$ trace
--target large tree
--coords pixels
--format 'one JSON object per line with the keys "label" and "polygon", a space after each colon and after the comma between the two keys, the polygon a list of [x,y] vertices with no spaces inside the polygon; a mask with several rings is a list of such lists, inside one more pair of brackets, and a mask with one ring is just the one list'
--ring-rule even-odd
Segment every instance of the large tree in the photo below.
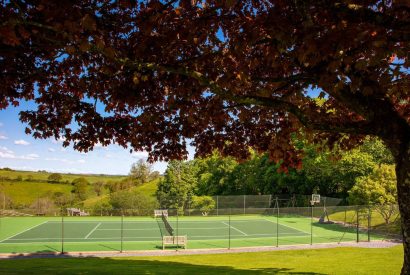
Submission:
{"label": "large tree", "polygon": [[[402,220],[405,253],[402,274],[410,274],[410,117],[409,98],[410,8],[407,1],[399,0],[328,1],[324,0],[291,1],[287,0],[256,1],[210,0],[129,1],[87,0],[82,1],[20,0],[12,1],[2,0],[0,6],[0,58],[1,84],[0,107],[4,108],[10,104],[18,105],[20,99],[35,100],[39,109],[21,113],[21,121],[28,123],[27,132],[38,138],[65,137],[64,145],[72,144],[78,150],[90,151],[97,142],[106,145],[113,142],[137,150],[149,150],[151,160],[185,158],[187,138],[202,156],[216,149],[239,158],[249,157],[248,145],[259,151],[269,151],[273,160],[283,159],[282,169],[300,164],[300,155],[291,142],[291,134],[302,127],[312,141],[326,140],[327,146],[339,141],[342,148],[349,148],[368,135],[379,136],[393,153],[396,166],[398,199]],[[324,100],[323,105],[311,99],[313,88]]]}

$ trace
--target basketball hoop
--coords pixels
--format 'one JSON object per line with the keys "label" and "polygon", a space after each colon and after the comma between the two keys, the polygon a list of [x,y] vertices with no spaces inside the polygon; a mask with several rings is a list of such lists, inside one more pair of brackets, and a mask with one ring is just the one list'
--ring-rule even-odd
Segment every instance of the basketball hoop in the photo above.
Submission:
{"label": "basketball hoop", "polygon": [[312,198],[310,202],[312,207],[316,204],[319,203],[320,203],[320,195],[318,194],[312,194]]}

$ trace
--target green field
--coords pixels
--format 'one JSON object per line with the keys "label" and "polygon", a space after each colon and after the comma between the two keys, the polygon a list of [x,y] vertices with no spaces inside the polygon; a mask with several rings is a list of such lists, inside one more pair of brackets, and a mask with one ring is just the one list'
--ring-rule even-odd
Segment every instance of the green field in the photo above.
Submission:
{"label": "green field", "polygon": [[250,253],[220,254],[177,256],[145,257],[91,258],[93,257],[54,259],[35,259],[1,260],[0,267],[0,274],[114,274],[237,274],[241,275],[260,274],[360,274],[384,275],[399,274],[403,261],[403,249],[401,245],[390,248],[379,249],[353,248],[341,248],[281,251]]}
{"label": "green field", "polygon": [[[46,181],[51,173],[45,172],[23,171],[11,171],[0,169],[0,193],[3,193],[12,200],[13,206],[18,208],[25,207],[29,207],[39,198],[43,198],[45,197],[52,198],[53,194],[59,192],[67,195],[71,194],[72,187],[71,183],[73,180],[81,177],[86,179],[90,184],[87,191],[87,199],[83,202],[85,207],[92,207],[95,203],[108,198],[108,191],[103,188],[101,197],[96,195],[93,189],[93,183],[99,181],[106,182],[123,180],[127,176],[99,175],[73,174],[61,174],[62,178],[59,183],[50,183]],[[151,182],[135,188],[143,188],[150,192],[152,188],[156,188],[156,182]]]}
{"label": "green field", "polygon": [[[30,176],[32,176],[34,181],[47,181],[48,177],[53,173],[36,171],[17,171],[13,170],[11,171],[0,169],[0,177],[5,178],[14,179],[20,176],[25,180]],[[120,180],[125,178],[125,176],[110,175],[106,175],[100,174],[102,175],[92,174],[66,174],[60,173],[62,176],[62,182],[66,182],[66,181],[70,182],[75,179],[80,177],[84,177],[87,181],[91,182],[102,181],[108,181],[112,180],[113,181]]]}
{"label": "green field", "polygon": [[[45,252],[76,251],[108,251],[161,249],[161,235],[168,235],[163,229],[162,220],[146,217],[65,217],[62,224],[62,217],[3,217],[0,223],[0,253]],[[216,248],[266,246],[336,242],[356,241],[357,237],[355,229],[335,224],[319,224],[315,219],[311,225],[311,220],[305,217],[289,216],[276,217],[267,215],[239,215],[235,216],[222,216],[204,217],[200,216],[186,217],[169,216],[169,221],[174,231],[172,235],[187,235],[189,248]],[[359,240],[367,241],[367,231],[359,232]]]}

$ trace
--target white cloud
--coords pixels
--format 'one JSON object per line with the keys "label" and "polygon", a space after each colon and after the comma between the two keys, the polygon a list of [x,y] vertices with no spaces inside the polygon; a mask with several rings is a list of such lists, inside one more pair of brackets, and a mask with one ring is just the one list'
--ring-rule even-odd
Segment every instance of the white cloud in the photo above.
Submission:
{"label": "white cloud", "polygon": [[11,154],[14,154],[14,152],[6,147],[0,146],[0,153],[1,151],[4,152]]}
{"label": "white cloud", "polygon": [[63,158],[45,158],[46,161],[63,162],[62,163],[68,164],[85,163],[86,161],[82,159],[80,160],[71,160]]}
{"label": "white cloud", "polygon": [[10,159],[27,160],[35,160],[39,158],[39,155],[31,153],[32,154],[22,155],[15,155],[15,153],[11,150],[10,150],[6,147],[0,147],[0,158],[6,159]]}
{"label": "white cloud", "polygon": [[130,155],[134,158],[146,158],[148,157],[148,153],[144,151],[137,151],[139,152],[134,152]]}
{"label": "white cloud", "polygon": [[4,140],[9,139],[5,136],[0,134],[0,140]]}
{"label": "white cloud", "polygon": [[6,147],[0,147],[0,158],[6,158],[11,159],[15,158],[14,152],[10,150]]}
{"label": "white cloud", "polygon": [[30,145],[30,143],[22,139],[18,140],[15,140],[14,143],[16,145],[21,145],[25,146]]}
{"label": "white cloud", "polygon": [[48,148],[48,151],[50,152],[54,152],[57,151],[53,148]]}
{"label": "white cloud", "polygon": [[108,146],[106,146],[102,144],[99,142],[95,144],[94,145],[94,149],[97,149],[95,150],[101,149],[108,150]]}
{"label": "white cloud", "polygon": [[39,155],[37,154],[31,153],[33,154],[29,154],[25,157],[27,157],[27,159],[35,159],[39,158]]}
{"label": "white cloud", "polygon": [[61,137],[57,139],[53,139],[50,141],[54,144],[63,143],[66,139],[62,137]]}
{"label": "white cloud", "polygon": [[66,152],[67,150],[67,148],[64,148],[64,147],[59,150],[62,152]]}

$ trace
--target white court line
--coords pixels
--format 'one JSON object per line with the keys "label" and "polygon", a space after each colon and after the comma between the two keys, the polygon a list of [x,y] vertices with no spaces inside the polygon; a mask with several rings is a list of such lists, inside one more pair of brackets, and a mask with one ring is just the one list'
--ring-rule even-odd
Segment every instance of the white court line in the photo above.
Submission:
{"label": "white court line", "polygon": [[0,243],[4,241],[8,240],[18,235],[28,231],[44,224],[48,222],[49,221],[46,221],[44,222],[29,228],[25,230],[11,236],[4,239],[0,241]]}
{"label": "white court line", "polygon": [[[117,230],[118,231],[122,230],[127,231],[150,231],[158,229],[156,228],[135,229],[121,229],[115,228],[111,229],[101,228],[96,229],[99,231],[113,231]],[[187,228],[183,227],[183,228],[180,227],[177,229],[182,230],[211,230],[222,229],[226,229],[226,227],[222,227],[204,228]]]}
{"label": "white court line", "polygon": [[102,231],[122,231],[120,230],[127,231],[150,231],[155,230],[158,228],[153,228],[137,229],[120,229],[116,228],[110,229],[103,228],[99,228],[95,230]]}
{"label": "white court line", "polygon": [[[96,220],[78,221],[72,221],[64,220],[64,223],[93,223],[97,222],[106,223],[121,223],[121,221],[112,221]],[[152,224],[157,222],[155,221],[124,221],[124,225],[126,222],[127,224],[132,223],[147,223]],[[50,223],[61,223],[61,221],[47,221]]]}
{"label": "white court line", "polygon": [[101,222],[99,223],[86,235],[84,239],[88,239],[89,236],[96,230],[97,230],[97,229],[101,224]]}
{"label": "white court line", "polygon": [[300,229],[285,225],[281,223],[277,223],[274,221],[272,221],[268,219],[263,219],[265,220],[272,223],[277,224],[280,226],[282,226],[290,228],[294,230],[296,230],[304,233],[309,235],[312,233],[308,232],[304,231],[305,230],[300,230]]}
{"label": "white court line", "polygon": [[222,223],[224,224],[231,227],[233,229],[237,231],[246,236],[247,236],[249,235],[244,232],[236,228],[231,225],[227,224],[229,223],[223,222]]}
{"label": "white court line", "polygon": [[[269,236],[273,238],[271,234],[267,236],[257,237],[262,235],[259,234],[251,234],[248,238],[244,238],[234,239],[237,240],[262,239],[265,239]],[[114,238],[89,238],[90,241],[84,242],[85,241],[69,242],[72,243],[77,243],[81,244],[88,243],[94,243],[98,240],[111,240]],[[61,240],[61,238],[34,238],[30,239],[12,239],[15,240],[25,240],[29,241],[42,240]],[[157,237],[124,237],[124,239],[151,239],[161,241],[161,238]],[[39,242],[28,242],[20,243],[22,242],[17,243],[7,242],[8,243],[1,243],[5,245],[11,244],[16,245],[39,244]],[[227,240],[228,236],[227,234],[224,239],[190,239],[193,241],[212,241]],[[205,238],[214,237],[218,238],[225,237],[220,235],[216,236],[212,236],[206,235],[208,236],[192,236],[192,238],[203,237]],[[80,238],[65,238],[65,240],[83,240]],[[292,236],[292,238],[306,238],[306,236]],[[141,241],[135,240],[137,241],[126,241],[129,242],[153,242],[151,241]],[[243,235],[231,235],[231,237],[243,237]],[[112,241],[103,241],[106,242],[114,242],[116,243],[120,241],[118,240]],[[289,238],[286,236],[279,236],[279,239],[284,238]],[[95,242],[91,240],[96,240]]]}

